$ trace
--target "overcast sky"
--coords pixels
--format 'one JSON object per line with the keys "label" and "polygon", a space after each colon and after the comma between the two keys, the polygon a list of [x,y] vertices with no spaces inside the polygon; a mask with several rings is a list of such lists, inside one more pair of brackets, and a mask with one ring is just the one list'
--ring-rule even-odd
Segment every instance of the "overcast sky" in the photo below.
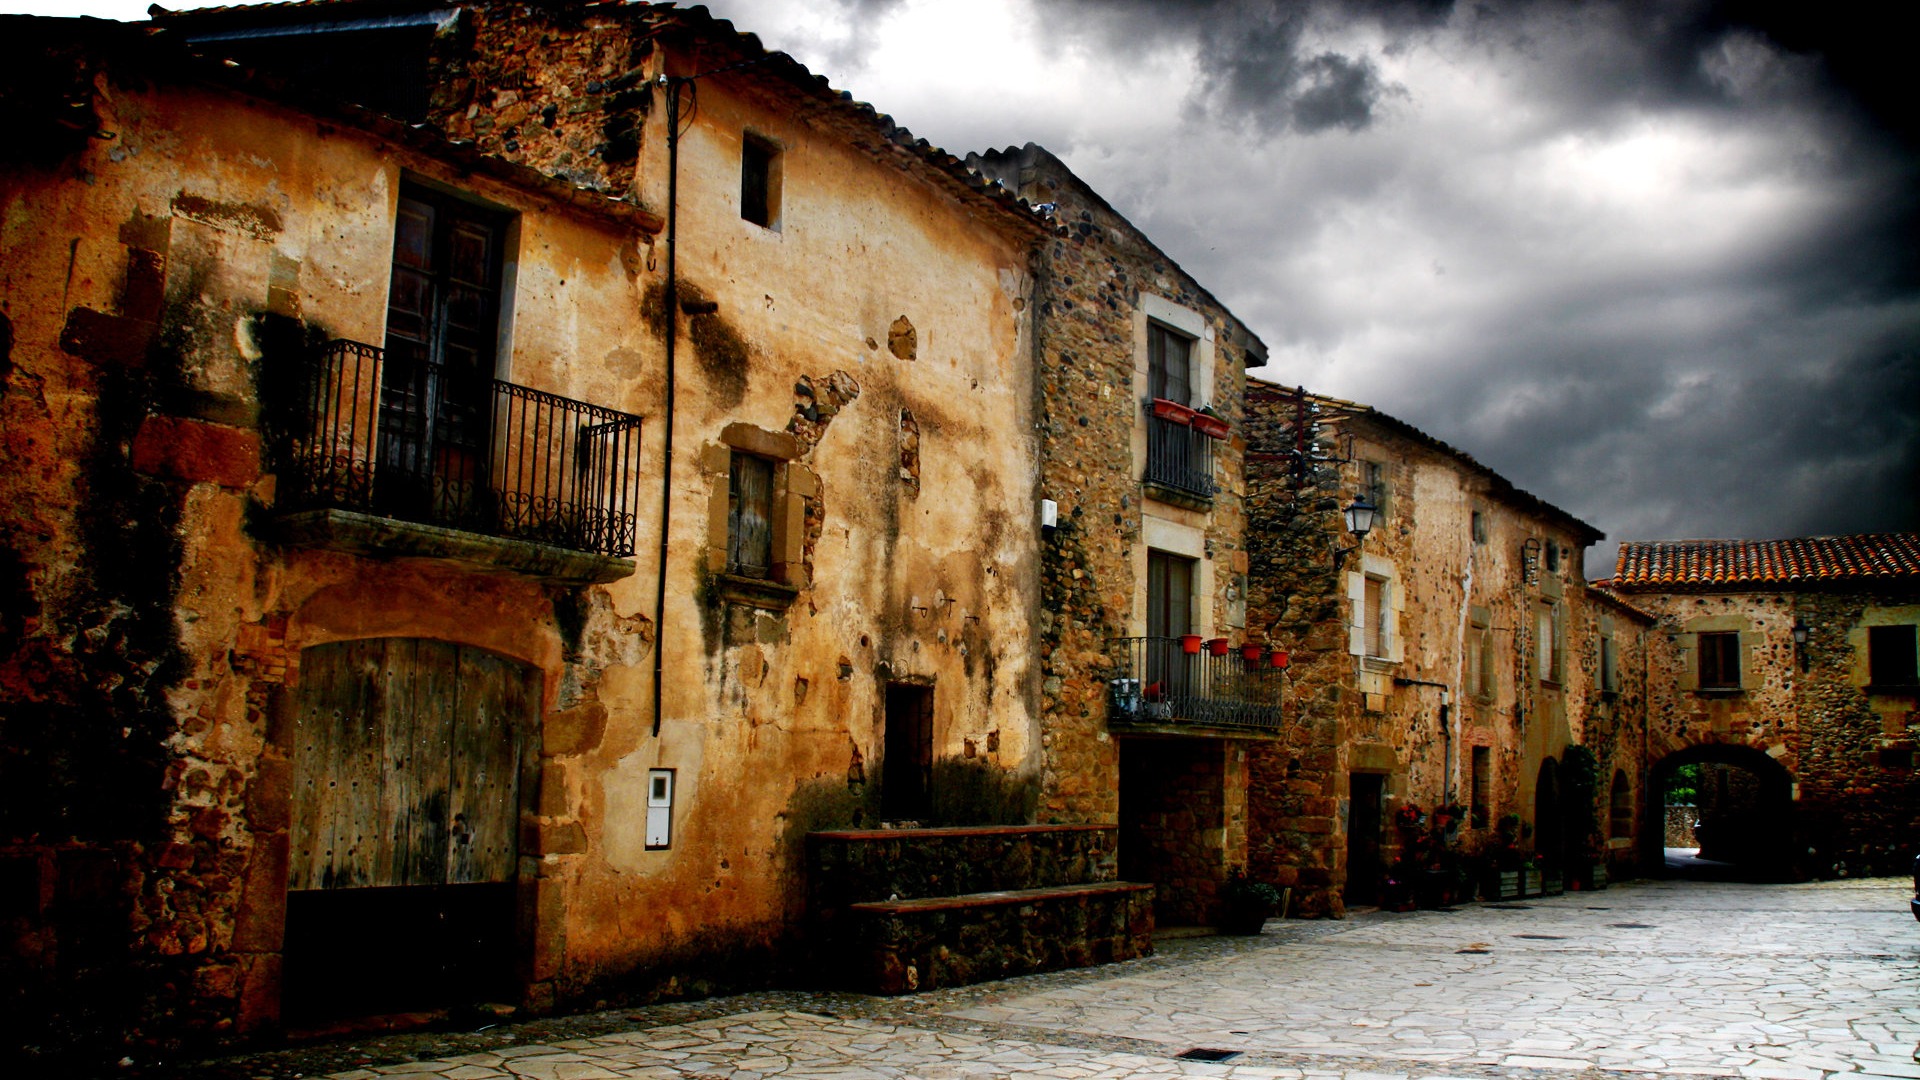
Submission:
{"label": "overcast sky", "polygon": [[[1635,3],[1201,0],[715,0],[707,6],[953,153],[1034,141],[1051,149],[1248,323],[1271,349],[1261,377],[1375,405],[1448,442],[1609,534],[1587,569],[1607,574],[1617,539],[1784,536],[1920,528],[1920,136],[1894,33],[1844,6],[1687,0]],[[146,3],[74,3],[54,7],[125,18],[142,18]]]}

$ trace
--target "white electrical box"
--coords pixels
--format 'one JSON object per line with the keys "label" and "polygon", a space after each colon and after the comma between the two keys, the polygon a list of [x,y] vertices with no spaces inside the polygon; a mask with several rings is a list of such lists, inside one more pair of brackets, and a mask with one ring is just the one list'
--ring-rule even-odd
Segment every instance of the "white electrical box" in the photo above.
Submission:
{"label": "white electrical box", "polygon": [[674,785],[674,769],[654,769],[649,771],[649,783],[647,799],[646,849],[665,849],[670,847]]}

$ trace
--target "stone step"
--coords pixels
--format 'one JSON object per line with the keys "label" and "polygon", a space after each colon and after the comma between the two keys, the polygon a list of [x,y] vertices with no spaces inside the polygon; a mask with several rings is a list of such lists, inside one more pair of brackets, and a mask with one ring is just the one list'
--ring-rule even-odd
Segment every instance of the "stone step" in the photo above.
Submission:
{"label": "stone step", "polygon": [[855,988],[875,993],[894,994],[972,983],[1034,972],[1095,965],[1152,954],[1152,885],[1108,880],[1057,886],[854,903],[842,915],[844,975]]}
{"label": "stone step", "polygon": [[827,914],[855,903],[896,898],[910,899],[1114,881],[1118,877],[1117,828],[1110,825],[1020,825],[832,831],[809,833],[809,899],[816,913]]}

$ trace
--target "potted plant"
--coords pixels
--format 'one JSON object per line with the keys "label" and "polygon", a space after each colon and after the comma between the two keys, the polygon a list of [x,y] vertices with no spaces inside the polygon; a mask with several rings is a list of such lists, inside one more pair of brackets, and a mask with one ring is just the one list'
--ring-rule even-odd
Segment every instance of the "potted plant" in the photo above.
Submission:
{"label": "potted plant", "polygon": [[1195,430],[1216,440],[1224,440],[1228,438],[1231,430],[1229,423],[1214,412],[1211,406],[1207,406],[1192,415],[1191,425]]}
{"label": "potted plant", "polygon": [[1270,662],[1272,667],[1276,669],[1286,669],[1290,664],[1290,653],[1286,650],[1274,650],[1270,656]]}
{"label": "potted plant", "polygon": [[1220,928],[1221,933],[1239,935],[1258,935],[1268,918],[1282,913],[1289,891],[1248,877],[1242,866],[1231,869],[1221,892],[1222,910]]}
{"label": "potted plant", "polygon": [[1226,655],[1229,650],[1229,640],[1223,637],[1208,640],[1206,644],[1209,654],[1216,657]]}
{"label": "potted plant", "polygon": [[1537,863],[1530,858],[1521,863],[1522,891],[1524,896],[1531,897],[1543,896],[1544,884],[1542,873]]}
{"label": "potted plant", "polygon": [[1179,637],[1183,652],[1188,655],[1196,655],[1201,652],[1203,638],[1196,634],[1187,634]]}
{"label": "potted plant", "polygon": [[1253,643],[1243,644],[1241,651],[1244,660],[1250,663],[1257,664],[1260,660],[1264,651],[1261,645]]}
{"label": "potted plant", "polygon": [[1152,401],[1152,412],[1155,417],[1185,426],[1190,425],[1195,414],[1192,408],[1167,399],[1157,398]]}

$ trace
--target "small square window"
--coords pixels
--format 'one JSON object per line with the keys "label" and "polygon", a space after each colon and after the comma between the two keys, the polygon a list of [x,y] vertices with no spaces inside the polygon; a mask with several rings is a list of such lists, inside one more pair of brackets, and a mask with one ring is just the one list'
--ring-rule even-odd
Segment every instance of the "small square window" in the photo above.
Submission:
{"label": "small square window", "polygon": [[773,142],[747,132],[743,137],[741,177],[741,218],[770,230],[778,230],[781,187],[780,152]]}
{"label": "small square window", "polygon": [[1476,509],[1471,512],[1471,541],[1477,545],[1485,545],[1489,540],[1487,517],[1484,511]]}
{"label": "small square window", "polygon": [[1741,686],[1739,655],[1739,636],[1736,631],[1702,632],[1698,636],[1698,685],[1701,690],[1738,690]]}
{"label": "small square window", "polygon": [[1369,575],[1364,582],[1364,622],[1366,655],[1375,658],[1387,658],[1390,644],[1388,634],[1389,601],[1388,586],[1385,579]]}
{"label": "small square window", "polygon": [[1870,684],[1874,687],[1912,687],[1920,682],[1920,672],[1917,672],[1916,629],[1912,624],[1868,627],[1869,673]]}

